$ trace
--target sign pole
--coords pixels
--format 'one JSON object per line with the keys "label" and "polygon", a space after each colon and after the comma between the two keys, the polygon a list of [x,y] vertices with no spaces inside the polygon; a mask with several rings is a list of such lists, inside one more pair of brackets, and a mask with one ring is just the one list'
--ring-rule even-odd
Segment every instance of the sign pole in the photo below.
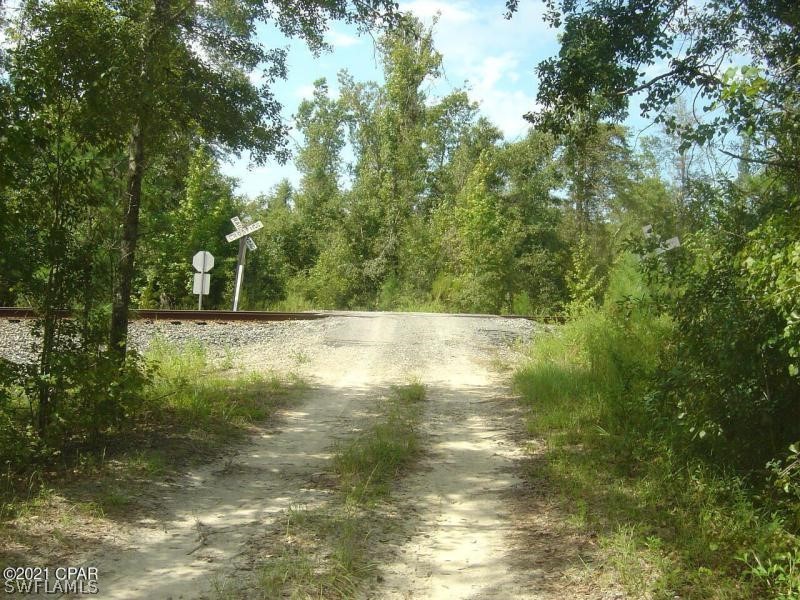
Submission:
{"label": "sign pole", "polygon": [[[202,284],[200,288],[200,292],[198,295],[198,310],[202,310],[202,304],[203,293]],[[202,267],[200,271],[202,273],[206,273],[206,257],[204,252],[202,259]]]}
{"label": "sign pole", "polygon": [[243,274],[244,264],[247,246],[246,247],[245,238],[240,238],[239,250],[237,260],[237,264],[235,286],[233,306],[233,310],[234,312],[238,311],[238,306]]}
{"label": "sign pole", "polygon": [[236,230],[225,237],[228,242],[232,242],[239,239],[239,247],[235,278],[235,284],[233,304],[233,312],[237,311],[243,277],[243,271],[247,249],[254,251],[256,246],[249,234],[261,229],[263,225],[262,221],[257,221],[246,226],[241,222],[240,218],[237,216],[230,219]]}

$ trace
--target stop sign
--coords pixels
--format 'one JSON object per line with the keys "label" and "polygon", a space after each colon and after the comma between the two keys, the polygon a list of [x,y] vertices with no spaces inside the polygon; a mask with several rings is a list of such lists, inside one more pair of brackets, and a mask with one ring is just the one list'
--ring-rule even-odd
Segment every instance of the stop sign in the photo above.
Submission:
{"label": "stop sign", "polygon": [[199,251],[193,256],[192,263],[194,267],[198,272],[203,273],[210,271],[214,265],[214,257],[209,251]]}

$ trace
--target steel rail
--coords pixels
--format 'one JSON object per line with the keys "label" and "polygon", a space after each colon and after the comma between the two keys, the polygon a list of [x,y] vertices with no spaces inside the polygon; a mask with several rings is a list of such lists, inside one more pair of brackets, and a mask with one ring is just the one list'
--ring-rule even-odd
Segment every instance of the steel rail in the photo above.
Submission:
{"label": "steel rail", "polygon": [[[308,320],[321,319],[333,316],[360,316],[369,315],[369,312],[356,312],[350,315],[347,311],[314,312],[235,311],[223,310],[175,310],[135,309],[130,312],[131,319],[136,320],[163,321],[170,322],[187,321],[206,322],[210,321],[223,322],[238,321],[261,322],[296,320]],[[450,315],[464,318],[497,317],[513,319],[525,319],[543,323],[563,323],[567,320],[563,314],[539,315],[504,315],[472,314],[465,313]],[[35,309],[26,307],[0,307],[0,319],[32,319],[40,316]],[[58,316],[69,318],[69,311],[57,311]]]}
{"label": "steel rail", "polygon": [[[163,310],[137,309],[130,312],[131,318],[135,320],[168,321],[274,321],[324,319],[329,315],[313,312],[232,311],[216,310]],[[33,308],[13,307],[0,307],[0,318],[32,319],[40,315]],[[59,316],[69,317],[69,311],[58,311]]]}

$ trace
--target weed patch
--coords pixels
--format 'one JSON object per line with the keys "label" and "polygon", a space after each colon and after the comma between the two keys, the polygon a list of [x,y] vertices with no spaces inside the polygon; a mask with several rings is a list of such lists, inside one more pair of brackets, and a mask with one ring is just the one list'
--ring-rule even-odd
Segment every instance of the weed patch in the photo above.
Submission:
{"label": "weed patch", "polygon": [[411,466],[421,453],[417,429],[425,396],[424,387],[417,382],[409,385],[393,388],[383,415],[376,424],[352,439],[336,445],[332,462],[332,473],[336,482],[336,496],[325,506],[316,510],[294,509],[289,512],[278,552],[268,558],[260,571],[259,588],[264,598],[286,597],[297,598],[354,598],[364,583],[376,574],[376,565],[371,562],[369,550],[372,539],[392,526],[378,511],[379,503],[387,501],[393,482]]}

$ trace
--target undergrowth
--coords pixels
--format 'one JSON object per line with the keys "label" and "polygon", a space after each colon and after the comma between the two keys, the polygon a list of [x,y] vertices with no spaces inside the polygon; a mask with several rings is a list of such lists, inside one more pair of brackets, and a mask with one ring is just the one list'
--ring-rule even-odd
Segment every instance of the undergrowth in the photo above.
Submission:
{"label": "undergrowth", "polygon": [[[299,380],[286,381],[256,373],[245,373],[213,365],[200,344],[177,348],[154,339],[144,359],[149,376],[121,427],[110,427],[83,443],[28,455],[27,461],[6,462],[0,477],[0,544],[6,534],[35,541],[35,536],[23,536],[24,520],[44,514],[47,522],[60,523],[65,515],[71,515],[79,522],[88,518],[124,516],[135,503],[141,489],[147,482],[180,471],[191,464],[213,458],[224,444],[243,435],[248,425],[267,419],[278,407],[289,401],[291,389],[303,386]],[[0,563],[18,557],[4,557],[0,551]],[[10,521],[17,519],[17,524],[10,529]]]}
{"label": "undergrowth", "polygon": [[546,461],[528,476],[549,483],[561,499],[560,505],[587,531],[598,533],[605,558],[620,581],[635,598],[760,599],[790,600],[800,598],[800,541],[793,531],[790,511],[770,501],[769,495],[734,471],[688,451],[675,442],[683,438],[671,430],[678,426],[660,417],[650,389],[664,348],[670,341],[671,322],[649,310],[644,288],[636,284],[636,278],[630,270],[617,274],[604,307],[584,309],[559,330],[532,346],[529,363],[516,373],[515,385],[530,408],[529,427],[531,434],[546,441]]}

